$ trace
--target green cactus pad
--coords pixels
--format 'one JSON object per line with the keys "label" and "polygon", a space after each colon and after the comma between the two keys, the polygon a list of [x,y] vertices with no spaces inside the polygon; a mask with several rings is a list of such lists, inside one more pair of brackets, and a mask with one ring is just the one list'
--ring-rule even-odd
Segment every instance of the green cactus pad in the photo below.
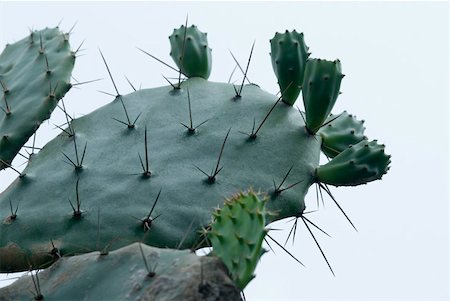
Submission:
{"label": "green cactus pad", "polygon": [[[112,250],[134,241],[141,241],[145,233],[145,243],[155,246],[176,248],[183,239],[182,249],[194,247],[200,236],[197,232],[210,222],[211,213],[215,207],[223,205],[224,199],[251,187],[270,196],[266,208],[277,213],[276,217],[268,217],[266,222],[300,214],[305,209],[304,196],[315,180],[314,171],[319,164],[321,138],[308,135],[298,110],[281,102],[274,106],[278,98],[254,85],[244,85],[245,95],[236,101],[233,85],[209,82],[201,78],[191,78],[184,82],[178,91],[169,86],[138,91],[121,97],[132,119],[141,114],[134,129],[112,119],[124,118],[123,106],[119,98],[104,107],[73,121],[72,127],[76,134],[71,137],[62,132],[33,157],[24,171],[25,177],[17,178],[0,196],[0,210],[3,220],[0,227],[0,271],[27,270],[26,255],[38,266],[51,260],[51,240],[58,244],[62,254],[86,253],[107,246]],[[179,123],[189,124],[188,87],[190,96],[194,128],[208,120],[194,131],[187,129]],[[254,120],[257,127],[265,120],[256,137],[249,137]],[[16,219],[10,219],[10,199],[14,208],[20,202]],[[280,188],[275,191],[273,181],[278,186],[291,168],[289,175]],[[215,169],[220,170],[213,182],[208,178]],[[100,230],[97,236],[97,213],[100,209]],[[160,195],[151,215],[149,214],[160,190]],[[83,163],[76,167],[67,160],[73,161]],[[146,168],[146,156],[149,163],[149,173],[145,172]],[[75,141],[78,149],[78,158],[75,153]]]}
{"label": "green cactus pad", "polygon": [[47,29],[31,32],[29,36],[13,44],[8,44],[0,56],[0,170],[8,167],[21,148],[33,134],[44,120],[48,119],[58,102],[70,88],[70,79],[75,60],[75,54],[71,51],[68,39],[68,35],[63,33],[57,28]]}
{"label": "green cactus pad", "polygon": [[243,290],[246,286],[254,277],[254,271],[259,260],[263,252],[262,243],[267,232],[265,228],[265,201],[260,200],[252,191],[247,194],[240,194],[225,202],[225,207],[218,209],[214,212],[214,217],[208,237],[212,245],[214,254],[221,258],[227,267],[237,287]]}
{"label": "green cactus pad", "polygon": [[370,142],[366,140],[364,140],[355,145],[350,145],[346,150],[342,152],[326,164],[321,166],[316,169],[316,173],[318,181],[336,186],[354,186],[367,183],[381,178],[386,173],[389,168],[390,159],[390,155],[386,155],[384,151],[384,145],[377,144],[376,140]]}
{"label": "green cactus pad", "polygon": [[306,62],[309,56],[308,49],[304,41],[303,33],[298,33],[294,30],[290,33],[287,29],[286,32],[281,34],[276,32],[275,36],[270,40],[271,48],[271,56],[272,66],[278,80],[283,102],[290,105],[294,104],[301,90]]}
{"label": "green cactus pad", "polygon": [[318,133],[322,138],[322,150],[329,158],[333,158],[350,146],[356,144],[365,139],[367,139],[364,135],[365,128],[363,125],[364,121],[357,120],[356,117],[345,111],[339,115],[335,115],[331,114],[324,122],[325,126],[321,127]]}
{"label": "green cactus pad", "polygon": [[306,116],[306,124],[311,133],[316,133],[329,115],[333,107],[340,92],[339,92],[341,81],[344,76],[341,70],[341,65],[339,60],[331,61],[320,59],[309,59],[307,62],[304,75],[302,89],[302,93]]}
{"label": "green cactus pad", "polygon": [[[200,257],[188,251],[181,251],[169,249],[159,249],[135,243],[105,255],[101,255],[97,252],[90,253],[78,256],[61,258],[51,267],[35,276],[24,276],[10,286],[0,289],[0,300],[10,301],[21,300],[29,301],[40,294],[45,301],[78,300],[120,300],[185,301],[210,300],[219,301],[236,301],[241,300],[239,291],[228,276],[225,266],[217,258],[208,256]],[[36,290],[33,280],[40,283]]]}
{"label": "green cactus pad", "polygon": [[178,29],[174,29],[173,35],[169,36],[171,46],[171,50],[170,54],[173,59],[183,74],[190,78],[191,77],[201,77],[205,79],[208,79],[211,72],[211,66],[212,62],[211,49],[208,47],[207,34],[202,32],[194,25],[187,27],[183,25]]}

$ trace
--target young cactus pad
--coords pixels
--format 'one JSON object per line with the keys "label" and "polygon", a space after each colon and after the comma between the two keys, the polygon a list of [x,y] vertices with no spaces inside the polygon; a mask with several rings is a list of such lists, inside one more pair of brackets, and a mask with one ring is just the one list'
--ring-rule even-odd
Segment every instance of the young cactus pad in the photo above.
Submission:
{"label": "young cactus pad", "polygon": [[38,31],[32,31],[29,36],[13,44],[8,44],[0,56],[0,170],[10,166],[11,162],[23,146],[33,134],[44,120],[48,119],[59,101],[71,87],[70,81],[75,59],[75,55],[71,50],[67,34],[62,33],[58,28],[46,29]]}
{"label": "young cactus pad", "polygon": [[317,168],[317,176],[320,182],[337,186],[354,186],[367,183],[374,180],[381,179],[382,175],[386,174],[389,168],[390,160],[390,155],[385,154],[384,149],[384,145],[379,145],[376,140],[370,142],[365,139],[357,144],[351,145],[344,151],[337,156],[332,160],[326,164]]}
{"label": "young cactus pad", "polygon": [[306,116],[306,122],[308,130],[313,133],[317,132],[331,112],[334,105],[340,92],[340,87],[341,81],[344,76],[341,70],[341,65],[339,60],[331,61],[320,59],[309,59],[306,65],[302,88],[302,93]]}
{"label": "young cactus pad", "polygon": [[260,200],[252,191],[247,194],[240,194],[225,202],[223,208],[217,209],[214,215],[214,220],[208,233],[208,237],[211,242],[214,254],[221,258],[227,267],[237,287],[243,290],[248,283],[254,278],[254,271],[259,260],[263,252],[262,243],[267,232],[265,228],[266,211],[265,210],[265,201]]}
{"label": "young cactus pad", "polygon": [[322,126],[318,132],[322,138],[322,150],[329,158],[333,158],[350,146],[356,144],[365,139],[367,139],[364,135],[365,128],[363,125],[364,121],[357,120],[356,117],[345,111],[338,115],[331,114],[324,122],[325,126]]}
{"label": "young cactus pad", "polygon": [[204,300],[225,301],[236,301],[241,300],[239,291],[228,276],[226,268],[217,258],[208,256],[199,257],[187,250],[180,251],[176,250],[154,248],[139,243],[135,243],[103,256],[96,252],[85,254],[78,256],[62,258],[48,269],[32,276],[24,276],[8,287],[0,289],[0,301],[31,300],[33,295],[35,300],[115,300],[190,301]]}
{"label": "young cactus pad", "polygon": [[212,57],[211,56],[211,49],[208,47],[207,34],[200,31],[198,29],[194,24],[189,27],[183,25],[178,29],[174,29],[173,34],[169,38],[171,46],[171,50],[170,54],[173,59],[183,74],[189,77],[201,77],[207,80],[211,72]]}
{"label": "young cactus pad", "polygon": [[293,105],[295,102],[301,90],[306,63],[309,56],[308,49],[304,41],[303,33],[298,33],[295,29],[290,33],[287,29],[286,32],[281,34],[276,32],[275,36],[270,40],[271,48],[271,54],[272,66],[278,80],[279,87],[282,92],[282,99],[286,104]]}

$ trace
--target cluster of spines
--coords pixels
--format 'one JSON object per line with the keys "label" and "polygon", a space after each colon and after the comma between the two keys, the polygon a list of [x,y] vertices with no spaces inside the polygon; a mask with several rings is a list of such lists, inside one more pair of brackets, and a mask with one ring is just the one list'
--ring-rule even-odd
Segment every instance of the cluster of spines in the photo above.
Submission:
{"label": "cluster of spines", "polygon": [[242,289],[254,278],[253,274],[260,257],[265,251],[262,247],[262,243],[267,233],[265,227],[266,213],[264,200],[260,200],[256,194],[250,191],[247,195],[242,193],[226,201],[223,208],[216,210],[213,215],[214,217],[208,237],[212,245],[214,254],[218,256],[224,262],[232,276],[238,288]]}

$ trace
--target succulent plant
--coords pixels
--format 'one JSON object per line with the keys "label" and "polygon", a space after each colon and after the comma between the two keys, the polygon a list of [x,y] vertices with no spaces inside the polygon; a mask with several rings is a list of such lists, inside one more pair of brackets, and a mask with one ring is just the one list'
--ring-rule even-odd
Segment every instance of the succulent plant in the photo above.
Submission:
{"label": "succulent plant", "polygon": [[[305,217],[305,196],[310,186],[316,184],[334,199],[327,185],[353,186],[379,179],[388,169],[390,158],[376,141],[368,142],[361,123],[345,112],[339,115],[330,115],[339,94],[340,83],[343,77],[340,62],[309,58],[303,35],[294,31],[276,35],[272,41],[272,62],[281,90],[280,98],[254,84],[242,85],[238,88],[232,84],[207,81],[211,70],[211,53],[204,34],[195,27],[185,24],[170,36],[171,54],[180,71],[179,83],[157,88],[135,90],[132,94],[121,95],[113,82],[117,94],[112,102],[80,118],[70,119],[67,128],[30,159],[23,172],[0,196],[0,210],[4,215],[0,228],[0,271],[7,272],[47,267],[62,257],[78,255],[72,261],[82,260],[79,254],[97,251],[106,257],[133,242],[142,242],[153,247],[194,250],[212,245],[212,255],[221,258],[236,286],[242,290],[254,276],[254,269],[263,252],[262,243],[266,236],[268,223],[288,217],[300,218],[316,226]],[[64,60],[50,70],[66,70],[59,82],[67,83],[70,73]],[[301,90],[305,112],[293,107]],[[321,149],[332,159],[327,164],[319,165]],[[112,73],[102,53],[101,56],[112,79]],[[7,49],[0,58],[13,56]],[[36,93],[26,90],[32,100]],[[3,160],[11,163],[13,154]],[[181,74],[188,77],[181,81]]]}

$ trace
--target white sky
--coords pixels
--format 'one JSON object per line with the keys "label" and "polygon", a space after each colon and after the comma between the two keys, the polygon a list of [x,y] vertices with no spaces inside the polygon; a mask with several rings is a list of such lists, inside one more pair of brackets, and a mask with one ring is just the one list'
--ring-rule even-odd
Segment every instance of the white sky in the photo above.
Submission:
{"label": "white sky", "polygon": [[[295,244],[287,247],[306,264],[306,268],[301,267],[280,250],[264,255],[257,270],[257,276],[244,291],[249,300],[449,300],[449,139],[449,3],[428,3],[299,2],[203,3],[173,2],[132,2],[122,3],[0,2],[0,48],[28,34],[28,27],[36,29],[55,26],[62,20],[61,27],[67,30],[78,20],[71,42],[75,48],[85,39],[83,55],[76,63],[74,76],[80,81],[102,78],[106,79],[69,92],[65,100],[70,112],[80,116],[112,100],[96,90],[114,92],[97,49],[102,48],[122,94],[132,92],[122,75],[126,75],[136,85],[148,88],[167,84],[160,75],[172,76],[176,74],[137,51],[136,46],[147,50],[170,63],[168,35],[189,16],[189,21],[208,33],[209,44],[213,49],[213,70],[210,81],[227,81],[234,65],[229,48],[244,65],[254,39],[256,43],[248,78],[274,94],[278,89],[268,53],[270,49],[268,41],[276,31],[292,30],[303,31],[313,57],[341,60],[345,76],[334,112],[338,113],[345,109],[366,121],[367,135],[386,144],[386,151],[392,155],[392,169],[383,180],[362,187],[333,189],[335,195],[360,232],[355,233],[331,202],[318,212],[311,215],[311,219],[332,235],[332,239],[316,234],[337,276],[332,276],[309,235],[300,223]],[[39,147],[59,133],[51,124],[61,122],[63,115],[56,113],[50,124],[41,128],[37,135]],[[0,176],[0,191],[4,190],[16,176],[12,171],[1,171]],[[291,225],[282,221],[272,227],[287,229],[274,235],[283,243]],[[310,209],[314,209],[315,197],[312,189],[306,199]]]}

